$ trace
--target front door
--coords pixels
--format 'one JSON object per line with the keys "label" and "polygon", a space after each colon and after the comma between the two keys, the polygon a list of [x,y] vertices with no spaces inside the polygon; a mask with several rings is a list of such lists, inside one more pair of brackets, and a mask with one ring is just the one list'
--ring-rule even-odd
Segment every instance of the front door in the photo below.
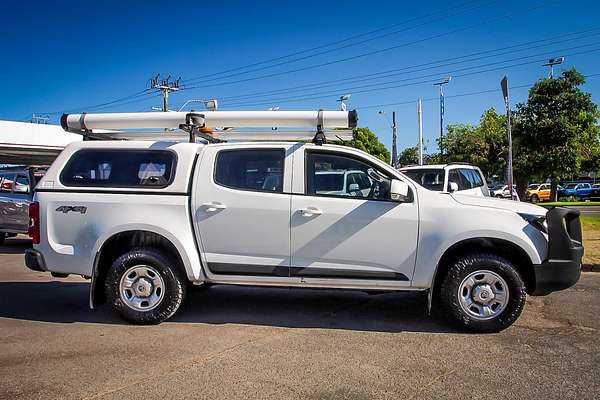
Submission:
{"label": "front door", "polygon": [[261,145],[251,145],[245,149],[236,144],[235,148],[226,146],[209,146],[205,148],[195,182],[200,182],[196,187],[193,200],[195,221],[204,262],[209,275],[289,276],[290,233],[289,229],[290,207],[291,156],[286,146],[272,147]]}
{"label": "front door", "polygon": [[394,280],[408,284],[412,278],[415,263],[418,229],[418,211],[416,202],[401,203],[388,200],[391,176],[381,168],[353,154],[326,150],[307,149],[303,158],[301,154],[294,159],[295,164],[300,161],[304,163],[304,171],[294,167],[294,188],[298,180],[304,180],[304,194],[292,194],[291,239],[291,275],[307,278],[324,278],[378,280]]}

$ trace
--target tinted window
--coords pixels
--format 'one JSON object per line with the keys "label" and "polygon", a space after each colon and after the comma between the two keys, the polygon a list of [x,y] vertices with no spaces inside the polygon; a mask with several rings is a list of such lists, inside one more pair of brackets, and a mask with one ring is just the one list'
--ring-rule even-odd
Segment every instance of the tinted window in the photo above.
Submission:
{"label": "tinted window", "polygon": [[334,154],[308,152],[306,159],[306,195],[319,195],[377,199],[387,199],[391,182],[389,177],[369,164],[350,157]]}
{"label": "tinted window", "polygon": [[217,157],[215,176],[216,183],[228,187],[245,190],[277,192],[283,192],[283,172],[285,152],[283,149],[253,149],[251,150],[225,150],[220,152]]}
{"label": "tinted window", "polygon": [[439,191],[443,191],[444,178],[445,178],[443,169],[435,169],[428,168],[424,169],[414,169],[402,170],[403,173],[422,186],[430,190]]}
{"label": "tinted window", "polygon": [[81,150],[75,153],[62,172],[60,177],[63,184],[67,186],[125,187],[145,187],[160,188],[168,186],[172,180],[175,168],[176,157],[174,153],[166,150],[91,150]]}

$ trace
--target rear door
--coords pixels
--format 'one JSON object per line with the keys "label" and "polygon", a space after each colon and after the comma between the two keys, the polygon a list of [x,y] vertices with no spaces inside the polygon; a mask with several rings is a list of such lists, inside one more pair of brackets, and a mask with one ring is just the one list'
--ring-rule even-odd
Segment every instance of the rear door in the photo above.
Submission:
{"label": "rear door", "polygon": [[[398,285],[409,285],[414,270],[418,230],[418,210],[416,202],[402,203],[387,200],[390,178],[389,173],[364,159],[338,150],[304,148],[296,153],[294,160],[294,188],[291,211],[291,274],[308,282],[312,279],[348,279],[365,281],[380,280],[396,281]],[[318,178],[324,171],[348,171],[347,175],[360,171],[361,178],[366,176],[371,187],[357,190],[348,190],[344,193],[333,194],[321,185],[322,181]]]}
{"label": "rear door", "polygon": [[209,277],[230,276],[289,276],[290,246],[291,157],[289,145],[264,145],[256,144],[245,147],[221,145],[207,146],[203,151],[195,182],[192,208],[203,259]]}

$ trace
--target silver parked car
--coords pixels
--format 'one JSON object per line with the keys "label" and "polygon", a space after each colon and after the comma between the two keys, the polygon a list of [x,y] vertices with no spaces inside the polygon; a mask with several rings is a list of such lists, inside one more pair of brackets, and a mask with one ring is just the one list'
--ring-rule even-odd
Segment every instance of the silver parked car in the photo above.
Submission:
{"label": "silver parked car", "polygon": [[25,169],[16,169],[0,170],[0,245],[2,245],[7,237],[13,237],[20,233],[28,233],[29,223],[28,208],[33,196],[33,189],[38,180],[43,176],[43,172],[34,170],[32,167]]}

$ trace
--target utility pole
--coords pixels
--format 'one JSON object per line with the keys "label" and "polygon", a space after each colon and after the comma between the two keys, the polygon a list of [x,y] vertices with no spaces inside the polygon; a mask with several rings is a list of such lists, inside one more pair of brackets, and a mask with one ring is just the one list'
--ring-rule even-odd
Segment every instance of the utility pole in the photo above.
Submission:
{"label": "utility pole", "polygon": [[506,108],[507,118],[508,147],[507,173],[508,189],[512,200],[515,200],[514,196],[513,187],[513,162],[512,143],[511,120],[511,115],[509,94],[508,81],[507,75],[501,80],[501,86],[504,100]]}
{"label": "utility pole", "polygon": [[422,102],[420,98],[418,101],[418,120],[419,134],[418,149],[418,153],[419,165],[423,165],[423,135],[422,114]]}
{"label": "utility pole", "polygon": [[392,113],[392,160],[391,165],[395,168],[397,168],[398,155],[397,152],[397,134],[396,117],[396,113],[394,110]]}
{"label": "utility pole", "polygon": [[548,63],[541,65],[544,66],[548,66],[549,68],[549,73],[548,77],[551,79],[553,79],[553,67],[554,65],[558,65],[563,63],[565,59],[565,57],[555,57],[557,58],[553,58],[549,59]]}
{"label": "utility pole", "polygon": [[181,87],[180,85],[181,77],[176,80],[171,80],[171,75],[167,76],[165,79],[161,79],[159,73],[155,77],[151,78],[150,83],[151,89],[162,92],[163,102],[163,111],[168,113],[169,109],[168,107],[169,97],[169,93],[173,91],[178,91]]}
{"label": "utility pole", "polygon": [[444,100],[443,85],[447,84],[451,81],[452,77],[448,76],[441,81],[433,84],[435,86],[439,86],[440,109],[440,146],[439,144],[440,156],[444,155],[443,154],[443,144],[442,146],[444,128],[443,127],[443,121],[445,108],[444,104]]}

